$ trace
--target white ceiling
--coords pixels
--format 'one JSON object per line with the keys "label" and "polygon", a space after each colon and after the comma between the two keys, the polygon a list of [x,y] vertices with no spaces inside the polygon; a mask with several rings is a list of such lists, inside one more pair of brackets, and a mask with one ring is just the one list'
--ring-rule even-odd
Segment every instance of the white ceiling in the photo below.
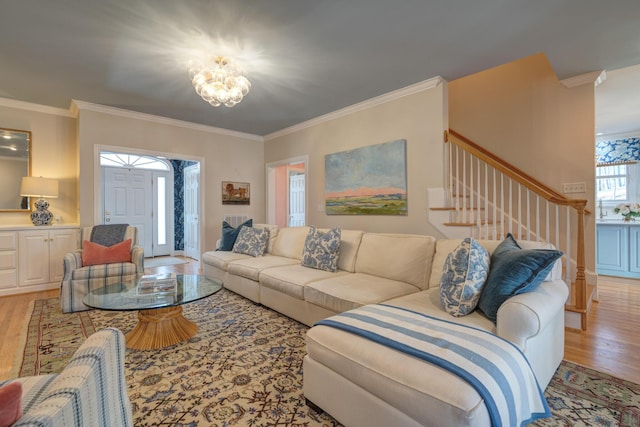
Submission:
{"label": "white ceiling", "polygon": [[[614,70],[640,63],[640,1],[636,0],[425,0],[223,0],[5,0],[0,11],[0,96],[67,109],[74,99],[260,135],[264,135],[439,75],[449,81],[540,52],[546,54],[560,79],[598,70]],[[229,55],[240,58],[254,87],[242,103],[232,108],[209,106],[194,93],[184,65],[192,56]]]}
{"label": "white ceiling", "polygon": [[638,136],[640,129],[640,64],[608,72],[605,81],[596,88],[596,133],[604,135],[614,135],[628,133],[632,131]]}

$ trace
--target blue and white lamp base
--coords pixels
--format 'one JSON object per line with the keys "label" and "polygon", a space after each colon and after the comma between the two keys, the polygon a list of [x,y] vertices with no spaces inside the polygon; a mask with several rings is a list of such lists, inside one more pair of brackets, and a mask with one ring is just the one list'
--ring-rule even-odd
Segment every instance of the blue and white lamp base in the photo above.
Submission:
{"label": "blue and white lamp base", "polygon": [[49,204],[46,200],[42,199],[38,199],[34,204],[36,210],[32,212],[30,216],[33,224],[37,226],[42,226],[51,224],[53,218],[53,214],[48,210]]}

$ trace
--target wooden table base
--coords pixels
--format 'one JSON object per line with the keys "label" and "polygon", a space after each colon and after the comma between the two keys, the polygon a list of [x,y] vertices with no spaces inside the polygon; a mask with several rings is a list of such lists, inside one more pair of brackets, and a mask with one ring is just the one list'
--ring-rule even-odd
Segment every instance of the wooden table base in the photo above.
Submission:
{"label": "wooden table base", "polygon": [[183,315],[182,306],[170,306],[172,307],[142,310],[138,311],[138,324],[130,332],[125,335],[126,339],[126,344],[128,348],[143,350],[163,348],[180,342],[185,341],[194,336],[198,329],[196,324],[186,319]]}

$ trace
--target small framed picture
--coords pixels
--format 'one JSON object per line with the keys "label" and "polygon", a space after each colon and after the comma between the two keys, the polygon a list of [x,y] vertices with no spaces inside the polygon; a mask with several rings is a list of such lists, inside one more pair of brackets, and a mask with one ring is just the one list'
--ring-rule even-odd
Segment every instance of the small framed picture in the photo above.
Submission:
{"label": "small framed picture", "polygon": [[222,205],[250,205],[250,183],[240,182],[226,181],[222,181]]}

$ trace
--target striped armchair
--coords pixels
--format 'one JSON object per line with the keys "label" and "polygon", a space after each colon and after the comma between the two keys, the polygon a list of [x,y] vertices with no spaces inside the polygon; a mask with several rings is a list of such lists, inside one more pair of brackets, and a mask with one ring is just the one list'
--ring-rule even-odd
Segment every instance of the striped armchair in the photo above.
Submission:
{"label": "striped armchair", "polygon": [[82,267],[82,244],[85,240],[89,240],[94,227],[84,227],[81,232],[81,249],[65,254],[63,259],[64,265],[64,275],[61,283],[60,294],[61,310],[66,313],[87,310],[91,309],[82,302],[84,297],[92,290],[100,288],[113,283],[128,281],[133,279],[138,275],[144,274],[144,249],[138,245],[138,229],[133,226],[127,226],[123,241],[132,238],[131,257],[131,262],[114,263]]}
{"label": "striped armchair", "polygon": [[0,387],[16,381],[22,384],[22,416],[13,426],[65,427],[102,426],[132,426],[132,406],[129,398],[125,375],[125,339],[121,331],[114,328],[108,328],[92,334],[78,349],[61,373],[22,378],[0,382]]}

